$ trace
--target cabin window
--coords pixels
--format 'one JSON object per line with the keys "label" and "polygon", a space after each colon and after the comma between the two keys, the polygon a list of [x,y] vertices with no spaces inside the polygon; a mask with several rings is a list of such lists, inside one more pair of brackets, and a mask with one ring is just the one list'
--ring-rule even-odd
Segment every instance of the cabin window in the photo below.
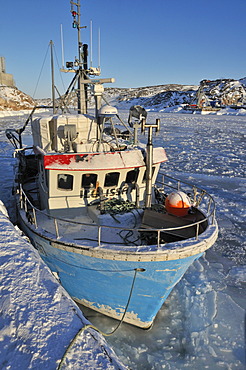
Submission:
{"label": "cabin window", "polygon": [[119,172],[114,172],[106,174],[105,178],[104,187],[113,187],[118,185],[119,178],[120,174]]}
{"label": "cabin window", "polygon": [[82,177],[82,182],[81,187],[84,188],[96,188],[97,176],[97,174],[84,174]]}
{"label": "cabin window", "polygon": [[73,176],[68,174],[58,174],[58,188],[64,190],[73,190]]}
{"label": "cabin window", "polygon": [[137,181],[138,176],[139,172],[139,168],[136,168],[132,170],[127,172],[126,181],[127,184],[135,184]]}
{"label": "cabin window", "polygon": [[[146,182],[146,169],[145,171],[142,182]],[[155,171],[155,168],[153,165],[152,170],[152,179]]]}

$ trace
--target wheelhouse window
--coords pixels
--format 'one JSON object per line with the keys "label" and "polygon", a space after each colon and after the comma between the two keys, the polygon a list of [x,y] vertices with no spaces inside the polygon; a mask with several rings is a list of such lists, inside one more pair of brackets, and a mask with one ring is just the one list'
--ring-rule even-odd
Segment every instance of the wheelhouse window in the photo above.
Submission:
{"label": "wheelhouse window", "polygon": [[73,175],[65,174],[58,174],[58,189],[65,190],[73,190]]}
{"label": "wheelhouse window", "polygon": [[136,168],[132,170],[127,172],[126,181],[127,184],[135,184],[137,181],[138,176],[139,172],[139,170],[140,169]]}
{"label": "wheelhouse window", "polygon": [[[146,169],[145,171],[142,182],[146,182]],[[154,174],[155,170],[155,167],[152,167],[152,179]]]}
{"label": "wheelhouse window", "polygon": [[97,176],[97,174],[83,174],[82,177],[82,182],[81,187],[84,188],[96,188]]}
{"label": "wheelhouse window", "polygon": [[119,178],[120,174],[119,172],[114,172],[106,174],[105,178],[104,187],[113,187],[118,185]]}

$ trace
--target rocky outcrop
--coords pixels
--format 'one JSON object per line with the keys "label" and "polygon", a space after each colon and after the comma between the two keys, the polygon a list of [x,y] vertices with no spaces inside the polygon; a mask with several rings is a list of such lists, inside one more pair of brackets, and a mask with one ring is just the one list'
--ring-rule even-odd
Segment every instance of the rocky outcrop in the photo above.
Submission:
{"label": "rocky outcrop", "polygon": [[219,79],[215,80],[205,80],[201,81],[197,94],[197,103],[199,107],[206,106],[235,106],[244,106],[246,103],[246,90],[245,79],[236,80],[232,79]]}
{"label": "rocky outcrop", "polygon": [[19,90],[15,87],[11,87],[5,86],[1,85],[3,86],[0,86],[0,111],[4,111],[8,110],[11,111],[28,110],[32,109],[35,105],[34,101],[31,97]]}

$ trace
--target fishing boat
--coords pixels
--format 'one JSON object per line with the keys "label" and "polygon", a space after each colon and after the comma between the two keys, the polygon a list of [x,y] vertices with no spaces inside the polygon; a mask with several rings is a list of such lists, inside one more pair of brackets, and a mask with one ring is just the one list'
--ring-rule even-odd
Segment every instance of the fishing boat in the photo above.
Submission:
{"label": "fishing boat", "polygon": [[[207,192],[192,184],[167,176],[163,169],[167,156],[163,147],[153,147],[153,131],[159,131],[161,121],[147,124],[147,112],[141,106],[133,106],[130,110],[128,122],[122,121],[115,107],[109,105],[104,96],[104,84],[114,82],[111,78],[99,79],[100,69],[88,66],[87,55],[88,45],[81,43],[80,2],[70,4],[74,27],[78,34],[79,58],[66,64],[67,71],[73,72],[74,76],[65,95],[53,102],[53,111],[42,114],[32,112],[22,128],[6,130],[6,135],[15,147],[14,154],[17,160],[14,193],[16,201],[19,226],[32,242],[42,258],[59,279],[61,284],[75,301],[103,314],[142,328],[149,328],[169,294],[193,262],[215,243],[218,231],[215,215],[215,202]],[[27,124],[31,124],[33,143],[32,147],[24,146],[22,136]],[[139,129],[148,133],[147,145],[138,142]],[[89,96],[94,96],[95,113],[91,114],[88,104]],[[77,110],[73,113],[70,102],[76,95],[78,102]]]}

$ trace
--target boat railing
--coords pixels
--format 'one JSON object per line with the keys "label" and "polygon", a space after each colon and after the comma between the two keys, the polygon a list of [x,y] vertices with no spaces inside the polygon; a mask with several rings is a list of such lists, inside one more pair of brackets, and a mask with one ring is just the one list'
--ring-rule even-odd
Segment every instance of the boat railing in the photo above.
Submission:
{"label": "boat railing", "polygon": [[165,174],[160,170],[156,181],[156,185],[160,187],[165,195],[166,189],[170,190],[179,191],[183,191],[187,193],[191,199],[191,200],[195,207],[198,207],[206,213],[207,215],[206,219],[214,218],[212,223],[214,224],[215,212],[215,202],[212,196],[203,189],[197,186],[190,183]]}
{"label": "boat railing", "polygon": [[[79,225],[88,228],[88,227],[97,228],[96,236],[97,234],[95,241],[100,248],[105,242],[102,241],[102,235],[103,231],[114,231],[118,234],[123,231],[127,232],[150,233],[156,233],[157,235],[156,243],[159,248],[163,243],[161,236],[162,233],[170,233],[177,232],[184,229],[195,228],[195,233],[194,237],[198,242],[200,234],[200,226],[205,223],[215,225],[215,202],[212,196],[202,189],[185,182],[179,180],[165,174],[160,173],[156,183],[163,192],[167,189],[171,189],[187,191],[188,187],[192,191],[189,195],[199,208],[206,216],[201,220],[182,226],[178,226],[165,228],[128,228],[117,226],[101,225],[65,219],[53,216],[34,206],[20,184],[19,191],[19,200],[20,208],[26,212],[28,222],[32,224],[37,229],[42,227],[38,220],[38,214],[42,215],[42,223],[45,216],[50,225],[50,220],[53,220],[56,240],[62,238],[62,231],[59,225],[59,222],[72,225]],[[115,244],[114,242],[107,241],[107,244]],[[133,246],[134,243],[129,242],[129,246]],[[81,245],[73,241],[73,244]]]}

